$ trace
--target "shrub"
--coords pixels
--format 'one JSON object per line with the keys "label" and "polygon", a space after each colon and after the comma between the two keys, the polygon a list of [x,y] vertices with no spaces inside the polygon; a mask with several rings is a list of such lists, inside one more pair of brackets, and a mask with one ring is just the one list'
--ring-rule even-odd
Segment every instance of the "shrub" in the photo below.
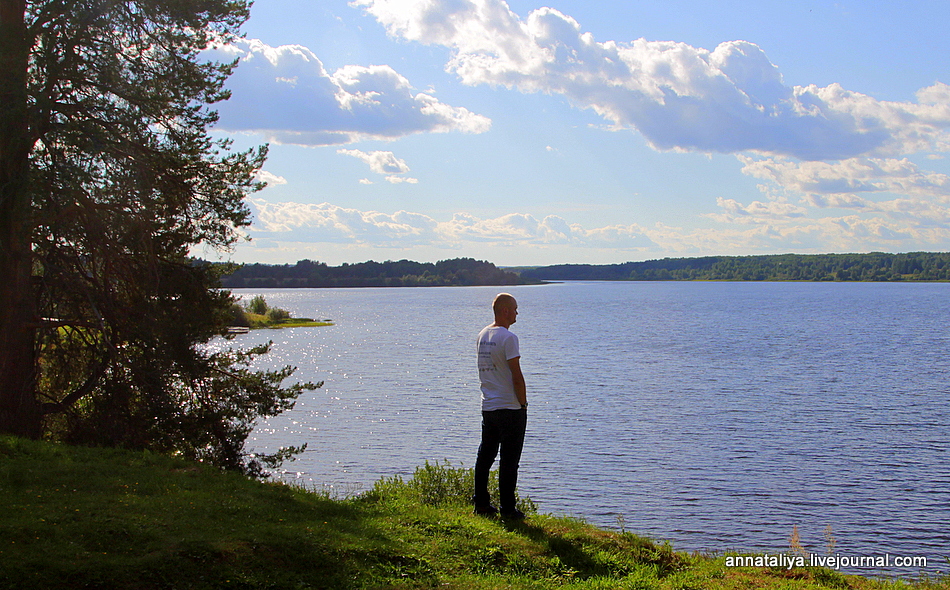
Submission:
{"label": "shrub", "polygon": [[232,319],[230,325],[233,326],[250,327],[250,322],[244,309],[240,304],[234,303],[231,308]]}
{"label": "shrub", "polygon": [[247,307],[248,311],[255,314],[261,315],[265,315],[268,311],[268,307],[266,301],[263,296],[258,295],[253,298],[250,302]]}
{"label": "shrub", "polygon": [[277,323],[290,318],[290,313],[284,309],[278,308],[269,308],[266,312],[266,316],[268,321]]}

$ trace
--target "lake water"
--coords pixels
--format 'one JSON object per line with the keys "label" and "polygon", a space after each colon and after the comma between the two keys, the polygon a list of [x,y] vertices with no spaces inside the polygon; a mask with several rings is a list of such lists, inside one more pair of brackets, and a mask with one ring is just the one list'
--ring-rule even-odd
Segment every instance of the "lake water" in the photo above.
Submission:
{"label": "lake water", "polygon": [[[929,573],[949,569],[945,556],[950,555],[950,474],[947,449],[950,436],[950,284],[811,283],[587,282],[511,288],[521,312],[512,330],[519,335],[530,406],[519,491],[535,500],[542,512],[578,516],[596,524],[670,541],[680,550],[786,552],[794,526],[806,551],[826,555],[833,535],[832,553],[847,556],[925,556]],[[309,450],[286,468],[292,481],[345,494],[367,490],[379,477],[410,474],[426,460],[472,467],[479,436],[479,403],[473,339],[491,319],[490,302],[499,287],[470,288],[275,290],[238,290],[248,300],[257,293],[296,316],[333,319],[335,327],[256,331],[233,341],[239,346],[273,339],[275,348],[261,366],[296,365],[299,380],[325,381],[324,388],[303,395],[293,411],[260,424],[249,445],[261,450],[306,442]],[[882,574],[915,575],[919,569],[891,569]]]}

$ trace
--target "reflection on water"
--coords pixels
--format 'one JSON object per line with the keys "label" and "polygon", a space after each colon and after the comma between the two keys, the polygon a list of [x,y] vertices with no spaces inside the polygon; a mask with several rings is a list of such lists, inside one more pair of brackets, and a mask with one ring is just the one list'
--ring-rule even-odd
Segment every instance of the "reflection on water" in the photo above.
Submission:
{"label": "reflection on water", "polygon": [[[519,490],[535,499],[543,512],[577,515],[602,526],[616,526],[620,514],[627,529],[672,542],[678,549],[786,552],[794,525],[807,551],[825,553],[829,526],[839,553],[850,555],[925,555],[932,566],[944,567],[950,532],[950,475],[947,468],[950,284],[650,283],[571,283],[511,289],[519,300],[519,318],[512,330],[519,334],[531,408]],[[379,477],[410,473],[426,460],[472,466],[478,439],[479,406],[473,341],[479,329],[491,321],[490,302],[498,288],[466,288],[239,291],[247,297],[257,294],[299,316],[333,318],[335,327],[254,332],[235,341],[241,345],[271,339],[276,343],[267,365],[298,365],[297,379],[326,381],[324,388],[304,395],[292,412],[265,422],[254,432],[252,445],[260,449],[308,442],[308,450],[298,461],[285,465],[302,484],[348,492],[369,487]]]}

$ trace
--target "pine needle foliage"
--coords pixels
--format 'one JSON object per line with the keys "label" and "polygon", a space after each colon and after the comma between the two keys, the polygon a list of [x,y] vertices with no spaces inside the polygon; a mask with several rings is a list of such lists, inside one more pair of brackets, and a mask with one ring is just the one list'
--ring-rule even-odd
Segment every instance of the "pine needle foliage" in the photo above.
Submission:
{"label": "pine needle foliage", "polygon": [[263,186],[255,177],[266,156],[266,146],[241,152],[209,133],[217,118],[213,104],[229,97],[224,85],[235,64],[206,61],[201,52],[234,39],[249,13],[249,1],[231,0],[0,0],[0,277],[0,408],[0,432],[93,444],[172,452],[226,468],[260,472],[242,448],[254,420],[285,410],[309,384],[281,387],[293,369],[262,373],[251,370],[251,359],[267,351],[211,353],[205,343],[227,332],[234,297],[218,288],[226,267],[199,263],[188,256],[197,245],[226,250],[239,239],[238,229],[251,221],[245,197]]}

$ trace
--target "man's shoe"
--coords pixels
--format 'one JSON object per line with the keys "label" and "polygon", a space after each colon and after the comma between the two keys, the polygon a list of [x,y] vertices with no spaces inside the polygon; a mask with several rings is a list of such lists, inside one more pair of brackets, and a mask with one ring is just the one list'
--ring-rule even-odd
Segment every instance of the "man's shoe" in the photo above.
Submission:
{"label": "man's shoe", "polygon": [[501,511],[501,517],[505,519],[516,520],[522,520],[527,516],[522,512],[516,508],[509,511]]}
{"label": "man's shoe", "polygon": [[498,510],[493,506],[489,504],[484,506],[475,506],[474,510],[474,514],[478,515],[487,516],[493,516],[498,514]]}

